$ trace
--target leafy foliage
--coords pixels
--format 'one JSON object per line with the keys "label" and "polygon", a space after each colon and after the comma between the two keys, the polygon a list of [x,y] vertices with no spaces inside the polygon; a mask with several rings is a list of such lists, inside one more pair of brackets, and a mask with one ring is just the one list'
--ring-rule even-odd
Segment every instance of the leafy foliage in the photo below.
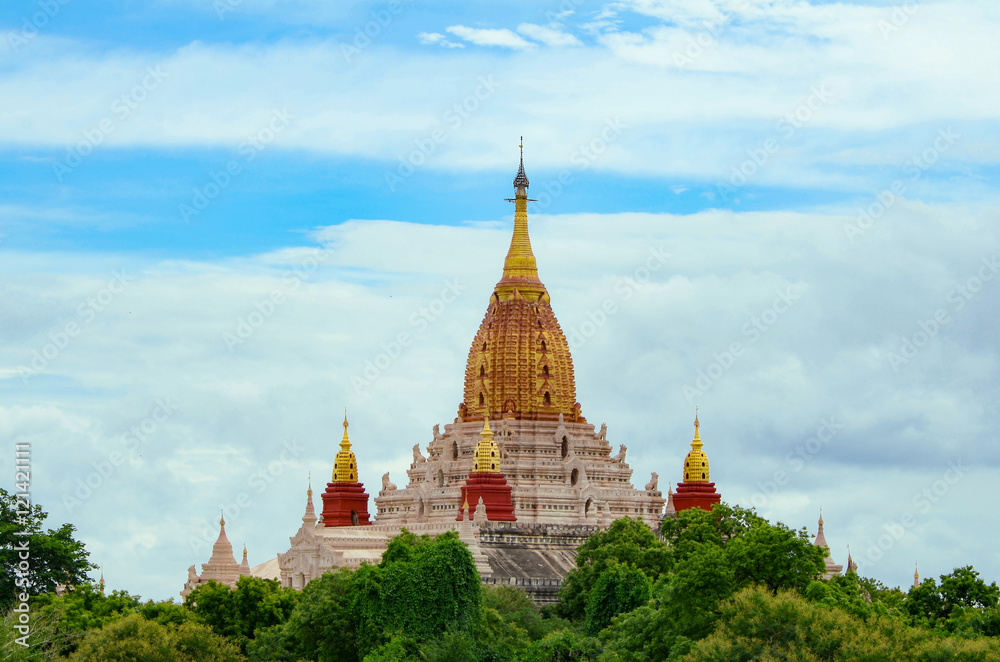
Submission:
{"label": "leafy foliage", "polygon": [[359,660],[356,630],[351,611],[354,587],[354,572],[346,569],[328,572],[306,585],[296,606],[283,625],[259,630],[255,639],[247,647],[249,659],[263,662],[273,660],[312,660],[316,662],[355,662]]}
{"label": "leafy foliage", "polygon": [[915,623],[969,636],[1000,636],[1000,591],[995,582],[987,584],[971,566],[957,568],[951,573],[940,576],[940,585],[932,578],[925,579],[919,586],[911,588],[903,603],[903,607]]}
{"label": "leafy foliage", "polygon": [[359,652],[363,655],[394,633],[398,632],[425,640],[433,639],[452,627],[455,631],[468,632],[479,617],[481,606],[481,582],[470,552],[454,532],[448,532],[433,539],[401,536],[393,540],[391,554],[378,566],[364,566],[355,573],[355,587],[352,611],[358,634]]}
{"label": "leafy foliage", "polygon": [[190,622],[179,625],[162,625],[146,619],[141,614],[133,614],[112,621],[100,629],[91,630],[83,639],[78,650],[69,658],[73,662],[237,662],[243,659],[236,647],[211,631],[208,627]]}
{"label": "leafy foliage", "polygon": [[44,594],[37,597],[32,605],[36,611],[52,619],[57,643],[52,650],[61,655],[67,655],[75,650],[79,641],[89,630],[98,629],[115,619],[137,612],[141,604],[139,598],[124,591],[114,591],[108,596],[102,595],[98,585],[89,583],[76,586],[73,590],[58,596],[54,594]]}
{"label": "leafy foliage", "polygon": [[[70,524],[64,524],[57,529],[42,530],[42,526],[48,516],[38,504],[27,507],[14,495],[0,487],[0,565],[4,569],[0,578],[0,611],[6,611],[14,604],[16,596],[25,593],[31,597],[46,593],[54,593],[58,585],[72,586],[88,582],[87,572],[97,567],[88,561],[88,554],[82,543],[73,538],[75,528]],[[22,567],[19,548],[27,541],[29,557],[26,570]],[[18,536],[17,533],[28,533],[28,536]]]}
{"label": "leafy foliage", "polygon": [[697,643],[684,662],[718,662],[736,660],[826,660],[833,662],[857,662],[872,660],[992,660],[1000,657],[1000,642],[981,639],[972,641],[953,638],[943,639],[927,631],[908,627],[902,620],[875,616],[866,622],[841,610],[811,603],[792,591],[782,590],[775,594],[762,587],[751,587],[741,591],[723,605],[719,626],[712,634]]}
{"label": "leafy foliage", "polygon": [[640,570],[631,564],[612,561],[600,574],[589,592],[586,610],[586,632],[593,637],[610,624],[615,616],[632,610],[647,603],[652,593],[652,581]]}
{"label": "leafy foliage", "polygon": [[577,568],[570,572],[559,592],[559,602],[552,611],[555,615],[574,620],[585,619],[589,593],[602,574],[614,563],[631,565],[654,581],[669,569],[672,561],[671,554],[666,545],[644,522],[626,517],[615,520],[608,529],[594,534],[579,548],[576,560]]}
{"label": "leafy foliage", "polygon": [[518,628],[524,630],[532,641],[537,641],[555,630],[570,627],[570,622],[564,619],[556,617],[543,618],[539,611],[527,596],[521,589],[508,585],[485,586],[482,592],[484,609],[494,609],[503,620]]}
{"label": "leafy foliage", "polygon": [[237,581],[234,589],[213,580],[194,589],[186,598],[184,603],[197,617],[200,621],[208,625],[218,634],[226,637],[239,647],[241,651],[246,652],[249,641],[253,639],[257,630],[285,623],[298,601],[301,594],[293,589],[281,587],[278,581],[242,575]]}
{"label": "leafy foliage", "polygon": [[794,532],[780,523],[772,525],[762,521],[733,537],[725,544],[725,551],[728,562],[733,571],[736,586],[741,587],[757,584],[764,585],[774,593],[782,589],[793,589],[802,590],[824,570],[825,550],[812,544],[805,530]]}
{"label": "leafy foliage", "polygon": [[577,632],[571,629],[564,629],[553,632],[539,641],[533,643],[526,652],[524,658],[525,662],[574,662],[590,660],[597,660],[602,651],[601,643],[596,639]]}

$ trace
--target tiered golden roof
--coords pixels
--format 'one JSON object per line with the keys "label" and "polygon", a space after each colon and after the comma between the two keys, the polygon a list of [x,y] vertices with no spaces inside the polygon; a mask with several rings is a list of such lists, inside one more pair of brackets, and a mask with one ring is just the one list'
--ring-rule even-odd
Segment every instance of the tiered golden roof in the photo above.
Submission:
{"label": "tiered golden roof", "polygon": [[345,413],[345,418],[343,423],[344,431],[342,439],[340,443],[341,450],[336,455],[333,469],[332,482],[358,482],[357,462],[355,455],[351,449],[351,445],[348,436],[348,422]]}
{"label": "tiered golden roof", "polygon": [[703,443],[700,439],[699,429],[700,425],[698,417],[696,412],[694,438],[691,444],[691,450],[687,455],[685,459],[684,470],[684,481],[689,483],[700,482],[710,482],[710,473],[709,464],[707,456],[703,450]]}
{"label": "tiered golden roof", "polygon": [[572,360],[568,343],[551,308],[549,295],[538,277],[536,261],[532,251],[527,223],[528,179],[524,172],[523,156],[514,183],[515,199],[514,229],[501,280],[497,283],[486,314],[472,344],[467,363],[463,406],[459,409],[462,420],[476,420],[490,416],[534,420],[557,420],[560,414],[568,421],[584,421],[577,402]]}
{"label": "tiered golden roof", "polygon": [[493,434],[490,428],[488,419],[484,419],[484,425],[481,434],[481,438],[474,450],[473,461],[473,473],[479,473],[483,472],[490,473],[500,473],[500,456],[499,449],[493,438]]}

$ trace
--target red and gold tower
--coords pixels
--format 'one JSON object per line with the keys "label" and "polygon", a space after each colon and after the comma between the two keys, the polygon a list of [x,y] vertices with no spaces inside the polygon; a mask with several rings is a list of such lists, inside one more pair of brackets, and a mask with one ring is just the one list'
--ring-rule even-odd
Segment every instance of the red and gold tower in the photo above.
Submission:
{"label": "red and gold tower", "polygon": [[470,519],[481,498],[484,505],[487,521],[516,521],[512,503],[511,488],[507,483],[504,474],[500,472],[500,452],[494,440],[488,419],[484,421],[481,437],[473,452],[473,469],[461,490],[461,504],[457,520],[463,520],[463,511],[468,510]]}
{"label": "red and gold tower", "polygon": [[368,509],[368,494],[364,492],[364,485],[358,481],[357,462],[348,437],[348,422],[345,414],[343,439],[340,444],[341,450],[337,453],[334,464],[332,479],[322,496],[323,505],[322,518],[325,527],[371,525]]}
{"label": "red and gold tower", "polygon": [[698,507],[704,510],[711,511],[713,505],[721,501],[721,495],[715,490],[715,483],[710,482],[710,472],[708,458],[704,451],[699,431],[700,424],[696,412],[694,438],[691,444],[691,450],[685,458],[684,471],[684,480],[677,485],[677,489],[672,496],[672,500],[676,513],[690,508]]}

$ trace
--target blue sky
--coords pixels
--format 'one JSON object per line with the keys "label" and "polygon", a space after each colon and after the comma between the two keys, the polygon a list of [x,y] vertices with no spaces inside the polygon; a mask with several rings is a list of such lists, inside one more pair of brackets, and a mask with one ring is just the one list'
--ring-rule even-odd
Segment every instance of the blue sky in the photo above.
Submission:
{"label": "blue sky", "polygon": [[[374,486],[385,470],[399,483],[413,443],[429,441],[431,426],[454,418],[465,357],[509,241],[511,182],[523,134],[535,251],[563,328],[572,336],[581,404],[592,423],[607,422],[613,443],[627,443],[638,486],[652,470],[670,483],[686,451],[695,399],[702,408],[703,437],[724,497],[795,526],[813,526],[821,505],[836,560],[882,535],[909,512],[920,516],[868,569],[886,583],[905,584],[915,560],[932,575],[969,562],[996,579],[1000,557],[968,503],[995,497],[998,468],[997,280],[987,276],[1000,240],[997,212],[1000,7],[987,1],[823,3],[798,0],[654,0],[485,3],[198,1],[5,4],[0,16],[0,433],[37,444],[34,496],[59,521],[73,521],[113,585],[159,599],[178,593],[188,565],[207,561],[208,550],[194,540],[293,436],[306,448],[230,527],[230,538],[248,544],[253,564],[283,552],[301,514],[305,475],[329,472],[344,405],[351,411],[363,481]],[[354,378],[451,282],[464,293],[425,326],[414,346],[362,390]],[[90,497],[73,506],[73,492],[166,397],[179,405]],[[831,415],[843,425],[833,440],[801,463],[789,458]],[[225,340],[275,290],[287,298],[236,346]],[[738,340],[747,351],[704,389],[695,382]],[[40,369],[30,366],[71,323],[81,330]],[[897,357],[937,313],[947,317],[912,357]],[[649,275],[641,270],[652,249],[671,256]],[[971,467],[956,483],[940,482],[957,459]],[[605,300],[619,311],[585,334]],[[798,297],[785,313],[770,312],[778,292]],[[946,487],[925,513],[921,490]],[[766,488],[781,470],[791,474],[772,495]],[[753,336],[762,314],[777,319]]]}

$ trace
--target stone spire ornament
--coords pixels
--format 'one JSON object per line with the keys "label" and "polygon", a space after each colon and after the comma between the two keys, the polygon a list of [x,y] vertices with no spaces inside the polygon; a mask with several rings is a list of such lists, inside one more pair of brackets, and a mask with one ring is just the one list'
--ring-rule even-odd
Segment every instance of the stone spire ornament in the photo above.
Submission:
{"label": "stone spire ornament", "polygon": [[826,581],[836,575],[842,574],[843,566],[835,563],[830,552],[830,549],[825,537],[824,528],[824,523],[822,515],[822,509],[821,507],[818,523],[818,532],[814,541],[814,545],[823,549],[826,551],[825,562],[825,570],[822,576]]}
{"label": "stone spire ornament", "polygon": [[313,500],[313,494],[311,486],[311,471],[308,478],[307,501],[304,514],[302,518],[303,525],[313,526],[317,523],[317,518],[314,507]]}

